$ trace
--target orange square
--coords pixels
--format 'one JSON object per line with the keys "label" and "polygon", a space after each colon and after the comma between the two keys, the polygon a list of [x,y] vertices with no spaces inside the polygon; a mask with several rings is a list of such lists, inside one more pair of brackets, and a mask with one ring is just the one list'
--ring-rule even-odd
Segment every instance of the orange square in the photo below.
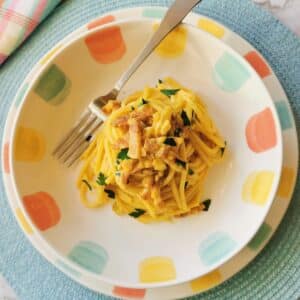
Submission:
{"label": "orange square", "polygon": [[126,52],[126,47],[125,42],[122,35],[121,28],[118,26],[114,26],[107,28],[100,31],[92,34],[85,39],[85,42],[91,55],[98,63],[105,64],[109,64],[117,61],[121,59]]}
{"label": "orange square", "polygon": [[44,231],[56,225],[59,221],[61,217],[59,208],[56,203],[54,199],[48,194],[44,192],[39,192],[34,194],[25,196],[23,198],[23,202],[26,210],[30,216],[34,224],[42,231]]}
{"label": "orange square", "polygon": [[108,15],[106,16],[96,20],[89,23],[87,27],[88,27],[89,31],[90,30],[101,25],[103,25],[114,21],[115,19],[116,18],[112,15]]}
{"label": "orange square", "polygon": [[115,286],[113,290],[113,294],[120,297],[132,298],[143,299],[145,295],[146,290],[144,289],[139,289],[127,288],[123,287]]}
{"label": "orange square", "polygon": [[3,158],[3,164],[5,173],[10,173],[9,158],[9,143],[7,143],[4,145]]}
{"label": "orange square", "polygon": [[270,75],[271,74],[270,70],[268,66],[263,59],[257,52],[253,51],[251,51],[245,55],[245,59],[250,63],[253,68],[254,68],[261,78],[264,78]]}

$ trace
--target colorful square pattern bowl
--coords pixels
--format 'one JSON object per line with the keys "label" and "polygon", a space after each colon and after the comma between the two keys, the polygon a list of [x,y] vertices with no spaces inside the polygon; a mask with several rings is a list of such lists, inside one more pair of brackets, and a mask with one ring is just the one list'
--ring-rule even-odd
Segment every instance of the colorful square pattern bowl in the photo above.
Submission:
{"label": "colorful square pattern bowl", "polygon": [[282,164],[282,136],[278,117],[271,98],[258,75],[247,61],[215,37],[190,25],[183,25],[173,31],[147,60],[123,89],[121,98],[126,95],[147,85],[155,85],[158,79],[170,76],[198,93],[205,101],[209,111],[228,144],[223,162],[212,169],[206,181],[203,199],[211,199],[210,206],[202,213],[170,222],[166,222],[144,225],[129,217],[120,217],[114,214],[110,205],[99,209],[88,209],[82,206],[76,186],[77,169],[67,169],[52,158],[51,153],[56,144],[77,120],[89,101],[109,90],[152,35],[155,27],[154,21],[142,19],[113,22],[113,17],[107,17],[90,25],[88,30],[66,44],[56,47],[52,53],[42,61],[43,66],[30,83],[24,87],[22,103],[18,103],[18,113],[14,126],[12,141],[8,151],[15,190],[22,212],[30,221],[32,228],[59,258],[57,264],[73,274],[92,280],[100,280],[122,287],[141,288],[173,285],[187,281],[208,273],[234,256],[250,241],[262,223],[271,205],[278,186]]}

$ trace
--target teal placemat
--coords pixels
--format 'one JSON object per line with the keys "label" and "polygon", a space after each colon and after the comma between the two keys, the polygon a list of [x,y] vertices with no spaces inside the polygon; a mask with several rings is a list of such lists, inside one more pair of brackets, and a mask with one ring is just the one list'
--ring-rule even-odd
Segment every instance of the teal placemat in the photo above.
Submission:
{"label": "teal placemat", "polygon": [[[300,298],[300,183],[298,178],[297,186],[293,200],[287,213],[275,236],[258,257],[247,267],[231,279],[220,286],[194,299],[287,299],[292,300]],[[247,0],[204,0],[202,4],[195,9],[196,12],[213,17],[244,37],[264,55],[272,66],[285,89],[294,110],[298,132],[300,127],[300,42],[297,37],[266,12],[262,11]],[[94,293],[75,283],[53,267],[43,258],[33,248],[17,225],[7,203],[3,185],[1,180],[0,193],[0,270],[15,290],[20,299],[36,300],[109,299],[108,297]],[[4,65],[0,70],[0,128],[3,129],[7,112],[15,94],[22,81],[36,62],[63,37],[81,25],[107,11],[121,8],[146,5],[168,5],[172,1],[157,0],[70,0],[60,6],[56,11],[37,31],[24,46],[15,53]]]}

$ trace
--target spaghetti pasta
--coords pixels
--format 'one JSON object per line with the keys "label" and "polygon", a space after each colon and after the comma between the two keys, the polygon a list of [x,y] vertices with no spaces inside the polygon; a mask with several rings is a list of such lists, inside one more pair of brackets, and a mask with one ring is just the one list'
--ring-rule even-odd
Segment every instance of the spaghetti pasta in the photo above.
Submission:
{"label": "spaghetti pasta", "polygon": [[113,209],[117,215],[128,215],[144,222],[168,220],[205,210],[206,207],[201,199],[205,179],[210,168],[222,159],[226,143],[219,133],[208,113],[206,107],[197,95],[179,84],[170,77],[158,83],[155,88],[147,87],[143,90],[133,94],[122,102],[110,101],[102,110],[109,116],[82,157],[82,165],[77,184],[79,189],[82,202],[87,208],[94,208],[106,205],[111,199]]}

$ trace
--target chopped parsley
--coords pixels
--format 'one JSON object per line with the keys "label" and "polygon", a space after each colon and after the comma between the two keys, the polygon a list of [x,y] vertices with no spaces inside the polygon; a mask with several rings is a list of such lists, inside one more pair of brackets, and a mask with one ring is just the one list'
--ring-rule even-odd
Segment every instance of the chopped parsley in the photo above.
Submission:
{"label": "chopped parsley", "polygon": [[175,137],[179,137],[182,131],[181,128],[176,128],[174,131],[174,135]]}
{"label": "chopped parsley", "polygon": [[176,141],[172,138],[166,138],[164,142],[164,144],[171,146],[177,146]]}
{"label": "chopped parsley", "polygon": [[88,135],[85,140],[87,141],[85,142],[90,142],[92,138],[92,135]]}
{"label": "chopped parsley", "polygon": [[121,176],[121,172],[117,171],[116,173],[115,171],[115,176]]}
{"label": "chopped parsley", "polygon": [[221,154],[223,157],[227,144],[227,143],[225,140],[225,146],[221,148]]}
{"label": "chopped parsley", "polygon": [[163,89],[159,91],[162,91],[160,92],[169,97],[171,97],[172,95],[176,95],[179,90],[180,92],[180,89]]}
{"label": "chopped parsley", "polygon": [[180,167],[186,168],[186,162],[183,161],[179,159],[176,159],[175,161],[177,165],[182,166]]}
{"label": "chopped parsley", "polygon": [[191,122],[188,117],[186,112],[184,110],[181,112],[181,116],[184,126],[190,126],[191,124]]}
{"label": "chopped parsley", "polygon": [[204,209],[202,210],[207,211],[208,211],[211,204],[211,199],[208,199],[204,200],[201,204],[205,205],[204,206]]}
{"label": "chopped parsley", "polygon": [[137,218],[141,216],[146,213],[146,211],[142,209],[135,208],[135,210],[133,212],[129,213],[129,217],[130,216],[134,218]]}
{"label": "chopped parsley", "polygon": [[149,103],[149,101],[148,101],[143,98],[142,99],[139,105],[140,106],[142,106]]}
{"label": "chopped parsley", "polygon": [[160,79],[158,79],[158,83],[161,84],[164,82]]}
{"label": "chopped parsley", "polygon": [[101,172],[100,172],[97,178],[97,182],[96,180],[97,184],[98,184],[103,186],[106,185],[106,181],[107,177]]}
{"label": "chopped parsley", "polygon": [[84,180],[81,181],[87,186],[90,191],[92,191],[92,187],[88,181],[84,179]]}
{"label": "chopped parsley", "polygon": [[115,197],[115,192],[111,190],[108,189],[104,189],[104,191],[108,196],[110,198],[114,199]]}
{"label": "chopped parsley", "polygon": [[130,159],[130,157],[128,155],[129,148],[125,148],[123,149],[118,153],[117,158],[118,159],[117,162],[118,164],[118,160],[123,160]]}
{"label": "chopped parsley", "polygon": [[190,167],[188,170],[188,174],[191,175],[195,174],[194,173],[194,172]]}

